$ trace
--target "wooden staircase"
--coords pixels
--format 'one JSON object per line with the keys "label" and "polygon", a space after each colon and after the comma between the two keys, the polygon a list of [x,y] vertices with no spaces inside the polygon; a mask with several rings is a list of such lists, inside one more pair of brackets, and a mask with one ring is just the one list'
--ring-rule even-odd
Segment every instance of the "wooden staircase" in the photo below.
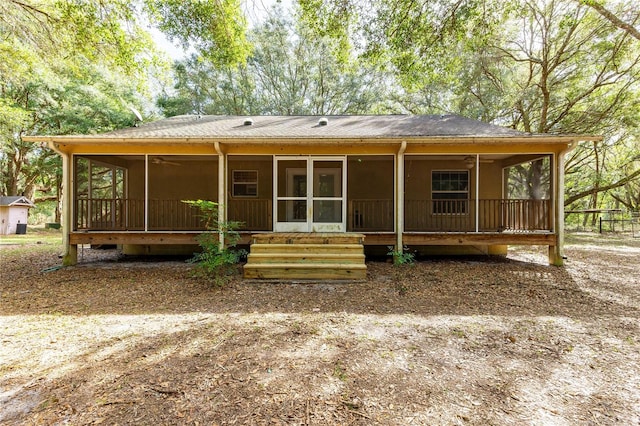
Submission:
{"label": "wooden staircase", "polygon": [[252,242],[247,260],[244,269],[244,278],[251,279],[267,279],[300,280],[308,279],[351,280],[366,279],[366,268],[363,242],[364,238],[362,234],[328,233],[270,233],[252,235]]}

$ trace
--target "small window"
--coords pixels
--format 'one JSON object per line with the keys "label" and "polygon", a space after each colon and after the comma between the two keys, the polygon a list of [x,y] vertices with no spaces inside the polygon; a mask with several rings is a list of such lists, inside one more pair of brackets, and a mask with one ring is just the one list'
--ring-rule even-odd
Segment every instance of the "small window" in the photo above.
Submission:
{"label": "small window", "polygon": [[258,174],[257,170],[233,170],[233,183],[232,181],[233,195],[235,197],[257,197],[258,193]]}
{"label": "small window", "polygon": [[469,170],[463,170],[461,171],[432,171],[432,212],[435,214],[468,214],[469,187]]}

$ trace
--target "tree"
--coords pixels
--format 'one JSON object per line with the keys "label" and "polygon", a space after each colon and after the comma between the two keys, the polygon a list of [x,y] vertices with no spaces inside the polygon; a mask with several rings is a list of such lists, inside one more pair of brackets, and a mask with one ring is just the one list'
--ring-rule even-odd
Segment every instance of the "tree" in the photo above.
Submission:
{"label": "tree", "polygon": [[249,39],[255,48],[246,63],[234,66],[218,66],[206,58],[196,54],[174,66],[177,83],[174,94],[164,94],[157,103],[166,116],[187,113],[202,114],[292,115],[297,114],[353,114],[389,111],[398,108],[391,102],[386,102],[384,94],[388,89],[390,77],[369,67],[341,63],[332,53],[330,40],[314,37],[304,25],[296,25],[277,5],[264,23],[249,34]]}
{"label": "tree", "polygon": [[150,41],[138,26],[125,26],[126,22],[133,22],[132,8],[125,2],[55,2],[46,3],[11,0],[0,4],[0,138],[2,145],[0,152],[1,178],[0,193],[9,195],[24,194],[33,199],[37,186],[60,189],[60,158],[45,147],[22,141],[23,135],[85,133],[109,130],[134,123],[130,105],[140,108],[147,79],[147,66],[157,60]]}
{"label": "tree", "polygon": [[220,1],[171,1],[141,0],[137,1],[65,0],[55,1],[7,0],[0,3],[0,128],[2,176],[0,190],[4,194],[25,193],[32,196],[38,177],[56,177],[54,154],[42,147],[22,142],[22,135],[44,134],[94,133],[133,124],[132,106],[142,111],[145,103],[150,104],[148,82],[154,72],[162,72],[165,67],[162,57],[155,51],[150,35],[141,24],[139,16],[144,15],[172,38],[197,49],[210,60],[219,64],[242,63],[250,49],[243,35],[246,24],[240,12],[240,5],[236,0]]}

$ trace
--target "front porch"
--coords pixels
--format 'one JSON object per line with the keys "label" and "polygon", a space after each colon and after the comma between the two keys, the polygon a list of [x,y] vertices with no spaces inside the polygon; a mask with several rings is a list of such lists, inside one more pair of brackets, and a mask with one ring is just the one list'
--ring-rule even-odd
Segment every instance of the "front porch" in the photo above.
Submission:
{"label": "front porch", "polygon": [[[477,247],[476,252],[497,252],[488,249],[510,245],[546,245],[557,255],[558,238],[553,197],[553,157],[549,155],[478,154],[474,155],[369,155],[315,156],[233,155],[223,157],[206,155],[122,156],[75,156],[75,187],[68,244],[75,247],[79,244],[113,244],[141,247],[141,252],[152,253],[151,246],[196,245],[196,235],[207,230],[198,210],[183,202],[190,199],[209,199],[221,204],[221,220],[239,222],[240,244],[250,245],[258,234],[277,236],[284,232],[296,232],[312,236],[323,232],[365,235],[365,246],[391,246],[395,250],[404,246],[424,246]],[[529,188],[522,186],[522,174],[533,175],[537,183]]]}

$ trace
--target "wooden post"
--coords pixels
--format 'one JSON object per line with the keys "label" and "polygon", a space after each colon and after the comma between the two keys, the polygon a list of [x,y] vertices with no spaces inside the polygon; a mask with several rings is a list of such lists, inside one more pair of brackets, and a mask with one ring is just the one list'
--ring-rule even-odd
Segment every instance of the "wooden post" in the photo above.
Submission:
{"label": "wooden post", "polygon": [[556,238],[556,242],[555,246],[549,246],[549,264],[557,266],[563,266],[564,262],[564,193],[565,189],[564,184],[565,180],[564,171],[565,153],[575,147],[575,143],[564,150],[560,152],[555,156],[554,167],[552,167],[553,173],[553,183],[554,195],[552,204],[553,206],[553,228]]}
{"label": "wooden post", "polygon": [[404,155],[407,145],[406,141],[402,141],[401,145],[396,156],[396,214],[396,245],[395,250],[398,254],[403,252],[404,213]]}
{"label": "wooden post", "polygon": [[61,156],[63,165],[62,186],[62,203],[63,207],[62,216],[63,240],[63,249],[64,251],[62,263],[65,267],[77,264],[77,244],[70,244],[70,234],[72,227],[72,202],[73,198],[72,173],[70,155],[59,150],[55,144],[50,141],[49,147]]}
{"label": "wooden post", "polygon": [[[225,207],[226,203],[226,160],[224,152],[222,150],[219,142],[214,142],[215,149],[218,154],[218,223],[221,224],[226,222],[226,211]],[[225,234],[221,230],[219,233],[219,247],[221,251],[225,248]]]}

